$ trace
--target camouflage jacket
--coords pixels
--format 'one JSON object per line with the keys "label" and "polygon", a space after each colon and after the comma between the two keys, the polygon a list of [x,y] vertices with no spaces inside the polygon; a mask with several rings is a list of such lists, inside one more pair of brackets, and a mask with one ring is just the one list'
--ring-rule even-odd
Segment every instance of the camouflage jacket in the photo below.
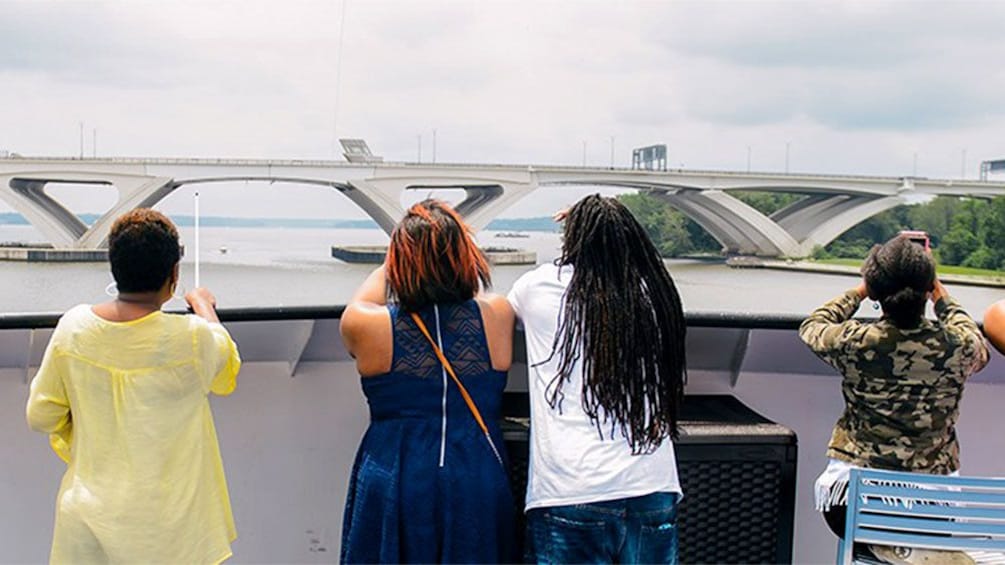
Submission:
{"label": "camouflage jacket", "polygon": [[828,456],[863,467],[947,474],[959,469],[959,448],[955,428],[964,384],[967,378],[984,367],[989,360],[989,351],[978,326],[955,300],[948,296],[936,302],[937,323],[926,319],[916,328],[900,329],[884,318],[871,323],[850,320],[862,301],[853,289],[815,310],[801,325],[798,335],[815,353],[843,375],[842,388],[846,408],[835,426],[828,448]]}

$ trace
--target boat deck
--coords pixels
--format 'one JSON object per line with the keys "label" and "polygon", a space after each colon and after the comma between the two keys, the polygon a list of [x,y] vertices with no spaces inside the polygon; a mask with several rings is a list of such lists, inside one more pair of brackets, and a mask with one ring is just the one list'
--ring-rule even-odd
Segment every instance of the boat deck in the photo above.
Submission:
{"label": "boat deck", "polygon": [[[338,331],[339,308],[274,308],[220,312],[246,360],[233,396],[212,399],[239,534],[231,563],[270,562],[323,563],[337,561],[345,489],[355,450],[368,421],[367,409],[352,362],[342,346]],[[795,432],[799,446],[795,469],[792,558],[797,563],[833,562],[837,542],[813,509],[812,481],[825,464],[824,449],[842,406],[839,377],[805,348],[796,335],[799,317],[689,313],[689,399],[707,395],[730,395],[780,427]],[[23,418],[29,380],[40,360],[57,315],[0,315],[0,441],[4,471],[0,475],[0,562],[45,562],[51,537],[54,498],[65,465],[50,452],[45,438],[28,430]],[[1001,407],[1005,405],[1005,359],[995,354],[989,367],[967,385],[958,427],[964,475],[1005,476],[1005,435],[997,432]],[[522,335],[518,336],[515,364],[509,375],[508,394],[517,398],[527,389]],[[692,487],[691,500],[699,500],[700,492]],[[724,527],[710,522],[700,528],[713,529]],[[707,425],[723,418],[709,415]],[[689,447],[681,440],[679,454]],[[753,537],[742,542],[762,543]],[[703,420],[701,411],[692,419]]]}

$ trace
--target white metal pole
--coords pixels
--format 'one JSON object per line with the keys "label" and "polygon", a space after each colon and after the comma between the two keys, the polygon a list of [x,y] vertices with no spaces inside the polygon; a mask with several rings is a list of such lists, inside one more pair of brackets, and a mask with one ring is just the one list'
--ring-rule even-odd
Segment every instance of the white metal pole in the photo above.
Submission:
{"label": "white metal pole", "polygon": [[199,192],[195,192],[194,197],[194,283],[197,289],[200,285],[200,219],[199,196]]}
{"label": "white metal pole", "polygon": [[342,0],[338,39],[338,45],[336,63],[335,90],[335,98],[333,106],[333,112],[331,154],[331,159],[336,159],[338,154],[337,148],[339,143],[339,136],[337,127],[338,123],[338,119],[340,98],[340,91],[342,64],[345,16],[346,12],[346,4],[347,0]]}

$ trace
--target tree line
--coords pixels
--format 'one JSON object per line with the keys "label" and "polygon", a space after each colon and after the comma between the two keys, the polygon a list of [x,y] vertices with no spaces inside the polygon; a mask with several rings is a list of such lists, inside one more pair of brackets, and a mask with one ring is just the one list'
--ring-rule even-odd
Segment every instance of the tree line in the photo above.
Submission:
{"label": "tree line", "polygon": [[[850,229],[828,245],[814,250],[813,258],[864,258],[874,244],[884,242],[903,230],[923,230],[929,234],[936,259],[941,264],[1005,271],[1005,196],[990,200],[969,198],[937,197],[927,202],[899,206],[868,219]],[[716,254],[721,252],[721,245],[699,225],[661,199],[647,193],[623,194],[618,197],[635,215],[653,239],[661,253],[667,258],[701,254]],[[761,212],[768,215],[800,199],[802,195],[782,193],[732,192],[734,196]]]}

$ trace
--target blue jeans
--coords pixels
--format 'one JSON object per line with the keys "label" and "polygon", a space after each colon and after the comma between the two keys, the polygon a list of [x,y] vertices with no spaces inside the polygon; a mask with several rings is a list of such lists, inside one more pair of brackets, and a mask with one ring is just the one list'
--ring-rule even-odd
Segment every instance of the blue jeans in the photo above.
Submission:
{"label": "blue jeans", "polygon": [[592,503],[531,509],[527,514],[527,561],[535,563],[677,563],[678,554],[677,506],[679,495],[671,493],[654,493],[644,496]]}

